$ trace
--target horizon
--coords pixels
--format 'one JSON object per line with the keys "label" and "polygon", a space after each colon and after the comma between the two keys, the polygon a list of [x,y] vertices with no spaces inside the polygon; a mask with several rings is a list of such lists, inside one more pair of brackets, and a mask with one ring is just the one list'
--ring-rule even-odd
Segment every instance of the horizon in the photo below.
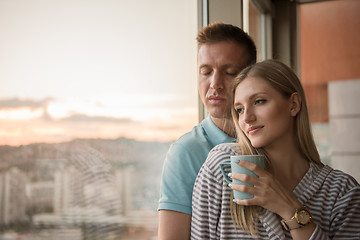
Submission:
{"label": "horizon", "polygon": [[143,143],[165,143],[163,144],[170,143],[171,143],[177,140],[176,139],[170,140],[163,140],[165,141],[157,140],[141,140],[133,138],[124,137],[120,136],[121,137],[113,138],[75,138],[70,140],[58,142],[33,142],[25,144],[16,145],[0,144],[0,147],[19,147],[33,145],[38,145],[36,144],[42,145],[40,144],[50,145],[55,144],[53,145],[60,144],[64,144],[79,141],[94,141],[98,140],[111,141],[117,141],[121,140],[132,141]]}
{"label": "horizon", "polygon": [[[31,119],[14,119],[9,117],[5,119],[0,117],[0,145],[18,146],[22,145],[26,145],[34,143],[55,143],[71,141],[75,139],[114,139],[123,138],[134,139],[138,141],[158,141],[163,142],[175,140],[186,132],[190,131],[192,127],[196,124],[195,120],[197,116],[195,113],[186,115],[178,116],[173,120],[165,119],[157,119],[147,122],[134,121],[130,119],[102,116],[89,116],[78,114],[71,115],[62,119],[47,119],[42,116]],[[6,111],[0,109],[0,115]]]}

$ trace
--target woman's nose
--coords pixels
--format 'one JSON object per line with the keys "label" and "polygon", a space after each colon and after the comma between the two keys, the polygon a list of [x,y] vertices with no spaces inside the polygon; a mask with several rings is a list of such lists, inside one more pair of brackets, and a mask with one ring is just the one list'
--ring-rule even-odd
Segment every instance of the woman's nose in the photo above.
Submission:
{"label": "woman's nose", "polygon": [[243,121],[246,123],[251,123],[255,121],[256,119],[256,117],[253,111],[251,110],[253,109],[245,109],[244,112],[243,117]]}

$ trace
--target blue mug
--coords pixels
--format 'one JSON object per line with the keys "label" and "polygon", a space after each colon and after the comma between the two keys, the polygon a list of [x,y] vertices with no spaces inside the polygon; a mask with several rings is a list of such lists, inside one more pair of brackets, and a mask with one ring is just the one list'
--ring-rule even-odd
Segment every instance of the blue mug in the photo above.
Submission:
{"label": "blue mug", "polygon": [[[243,182],[239,180],[229,178],[228,176],[229,172],[229,168],[231,167],[231,172],[234,173],[234,172],[239,173],[250,175],[256,177],[258,177],[255,173],[247,169],[242,167],[237,164],[239,161],[244,160],[251,162],[261,167],[262,168],[264,168],[264,156],[262,155],[238,155],[236,156],[231,156],[230,158],[230,162],[222,163],[219,164],[220,168],[225,179],[228,183],[233,183],[243,185],[253,186],[253,185]],[[234,191],[234,198],[237,199],[250,199],[254,197],[253,195],[235,190]]]}

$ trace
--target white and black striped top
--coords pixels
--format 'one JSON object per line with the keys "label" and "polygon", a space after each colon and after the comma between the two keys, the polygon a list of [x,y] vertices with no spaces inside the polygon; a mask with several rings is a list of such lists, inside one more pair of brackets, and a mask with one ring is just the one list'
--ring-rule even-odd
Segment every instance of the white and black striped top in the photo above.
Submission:
{"label": "white and black striped top", "polygon": [[[306,206],[312,214],[313,220],[317,226],[315,231],[310,239],[316,240],[329,239],[360,239],[360,186],[353,177],[338,170],[335,170],[328,166],[322,167],[312,163],[308,171],[293,192],[300,202]],[[232,221],[230,211],[230,195],[231,191],[223,177],[219,167],[219,163],[229,161],[230,155],[236,155],[240,152],[238,146],[230,143],[218,145],[210,152],[197,177],[194,188],[192,202],[192,212],[191,239],[254,239],[248,234],[243,232],[239,227],[235,227]],[[264,208],[259,217],[258,230],[260,235],[255,239],[292,239],[290,233],[283,228],[280,222],[281,218],[277,215],[265,209]]]}

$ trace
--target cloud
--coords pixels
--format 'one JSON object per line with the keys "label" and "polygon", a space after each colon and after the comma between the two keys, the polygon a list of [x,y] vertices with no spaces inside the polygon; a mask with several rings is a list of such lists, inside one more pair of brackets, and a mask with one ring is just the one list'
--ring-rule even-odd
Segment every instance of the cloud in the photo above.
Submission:
{"label": "cloud", "polygon": [[94,122],[113,123],[125,123],[129,124],[134,123],[136,122],[130,118],[121,118],[102,116],[91,116],[83,114],[74,114],[70,116],[61,119],[58,121],[67,122]]}
{"label": "cloud", "polygon": [[[21,110],[24,108],[28,109],[33,112],[33,111],[41,109],[43,114],[36,118],[46,121],[46,122],[61,123],[81,124],[86,123],[108,123],[119,124],[117,123],[126,124],[130,124],[137,123],[137,121],[129,117],[118,117],[108,116],[100,114],[91,115],[87,113],[81,112],[76,112],[72,111],[72,113],[65,117],[55,117],[49,112],[48,108],[51,102],[55,102],[55,99],[49,97],[38,100],[30,99],[22,99],[14,97],[15,98],[0,99],[0,111],[14,111]],[[13,119],[7,115],[8,119]]]}
{"label": "cloud", "polygon": [[51,98],[45,98],[41,100],[36,101],[36,100],[27,99],[11,98],[9,99],[0,99],[0,109],[12,109],[25,108],[29,108],[33,110],[41,108],[47,107],[48,103],[54,100]]}

